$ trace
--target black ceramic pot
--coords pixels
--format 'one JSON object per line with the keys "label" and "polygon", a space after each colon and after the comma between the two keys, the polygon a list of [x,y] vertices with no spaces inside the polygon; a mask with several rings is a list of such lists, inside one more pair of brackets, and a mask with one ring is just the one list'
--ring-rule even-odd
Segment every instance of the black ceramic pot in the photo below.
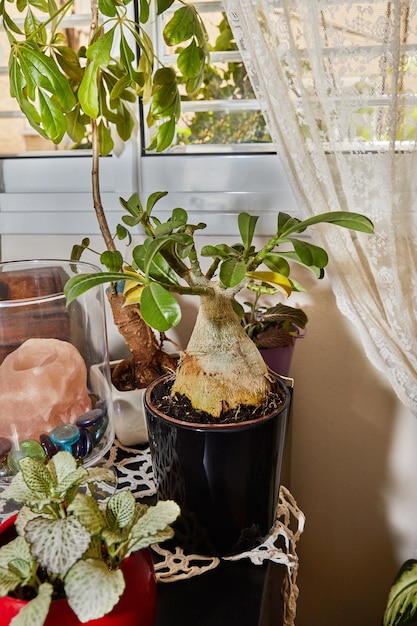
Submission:
{"label": "black ceramic pot", "polygon": [[181,508],[181,517],[175,525],[176,539],[184,549],[198,554],[223,556],[238,553],[251,548],[262,542],[273,526],[279,490],[281,468],[290,401],[289,391],[282,382],[277,380],[285,395],[285,402],[276,412],[259,419],[237,424],[194,424],[173,419],[158,411],[153,404],[152,399],[156,387],[167,382],[171,375],[165,375],[150,385],[145,394],[144,399],[152,460],[159,498],[176,500]]}

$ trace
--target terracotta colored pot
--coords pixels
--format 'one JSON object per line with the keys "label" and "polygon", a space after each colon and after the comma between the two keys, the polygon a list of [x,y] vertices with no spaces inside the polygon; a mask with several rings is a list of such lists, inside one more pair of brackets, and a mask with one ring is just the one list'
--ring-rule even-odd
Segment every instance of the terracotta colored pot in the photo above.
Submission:
{"label": "terracotta colored pot", "polygon": [[198,554],[213,555],[223,555],[239,553],[261,543],[274,524],[290,400],[289,391],[278,378],[278,382],[285,395],[285,402],[278,410],[262,418],[240,423],[228,424],[194,424],[169,418],[153,406],[152,398],[155,387],[168,381],[170,375],[165,375],[150,385],[145,393],[145,406],[153,468],[157,484],[158,496],[162,499],[174,499],[181,507],[181,516],[174,526],[178,543],[187,550]]}
{"label": "terracotta colored pot", "polygon": [[[118,603],[110,613],[99,619],[86,622],[90,626],[152,626],[155,618],[156,604],[156,582],[151,554],[149,550],[142,550],[133,554],[123,562],[122,568],[126,583],[126,588]],[[76,626],[81,624],[65,599],[53,601],[47,618],[44,626]],[[11,620],[26,602],[7,596],[0,598],[0,626],[8,626]],[[13,516],[0,525],[0,545],[3,545],[16,536],[14,529],[15,516]]]}

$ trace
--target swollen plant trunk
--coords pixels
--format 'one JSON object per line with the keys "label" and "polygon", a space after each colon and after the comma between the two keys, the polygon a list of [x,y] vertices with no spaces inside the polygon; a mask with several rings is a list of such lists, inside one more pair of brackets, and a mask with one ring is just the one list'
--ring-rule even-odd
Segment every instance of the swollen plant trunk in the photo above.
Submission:
{"label": "swollen plant trunk", "polygon": [[145,388],[158,377],[165,373],[174,371],[176,366],[175,360],[162,350],[161,346],[157,340],[153,331],[145,322],[140,314],[139,307],[133,306],[125,306],[125,301],[122,294],[109,292],[108,297],[114,321],[120,333],[124,339],[131,353],[132,357],[121,362],[113,371],[113,382],[118,389],[122,391]]}
{"label": "swollen plant trunk", "polygon": [[265,402],[273,384],[265,363],[255,345],[245,332],[232,306],[231,300],[223,293],[213,291],[213,295],[201,297],[201,303],[195,326],[184,354],[181,358],[177,371],[176,379],[172,389],[172,396],[176,393],[185,395],[191,402],[194,409],[204,411],[217,418],[230,409],[235,409],[241,405],[260,406]]}

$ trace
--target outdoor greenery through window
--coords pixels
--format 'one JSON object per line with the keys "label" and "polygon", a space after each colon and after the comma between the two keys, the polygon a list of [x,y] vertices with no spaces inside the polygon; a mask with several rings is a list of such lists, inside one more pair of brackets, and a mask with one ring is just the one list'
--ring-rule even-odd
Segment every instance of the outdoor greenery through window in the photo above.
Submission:
{"label": "outdoor greenery through window", "polygon": [[[216,0],[210,0],[195,4],[204,21],[207,32],[210,52],[210,63],[206,70],[203,85],[191,99],[183,89],[182,115],[177,126],[176,136],[171,151],[177,152],[216,151],[220,145],[222,151],[235,145],[251,146],[270,142],[265,125],[223,10],[222,4]],[[42,138],[28,123],[21,112],[17,103],[10,95],[8,70],[9,42],[0,22],[0,156],[10,156],[45,151],[77,150],[89,148],[88,139],[77,144],[67,136],[57,145]],[[90,17],[90,0],[75,0],[73,14],[63,19],[62,28],[69,44],[79,47],[80,43],[87,42]],[[161,17],[151,21],[159,57],[165,65],[175,65],[180,49],[167,48],[161,33],[165,23]],[[143,141],[145,146],[150,145],[151,135],[147,129],[143,129],[145,134]],[[36,14],[36,2],[31,2],[34,16]],[[20,15],[14,6],[15,15]],[[11,4],[7,3],[9,13]],[[163,19],[169,19],[169,13]]]}

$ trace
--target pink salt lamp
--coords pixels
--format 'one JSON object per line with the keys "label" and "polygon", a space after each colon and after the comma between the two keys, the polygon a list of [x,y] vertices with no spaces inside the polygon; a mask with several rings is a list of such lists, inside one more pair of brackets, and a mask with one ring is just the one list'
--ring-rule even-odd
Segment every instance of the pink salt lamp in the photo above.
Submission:
{"label": "pink salt lamp", "polygon": [[13,439],[38,439],[40,434],[50,432],[56,425],[72,423],[82,414],[91,408],[91,402],[86,384],[87,378],[86,366],[78,350],[68,342],[50,338],[31,338],[7,356],[0,366],[0,436]]}

